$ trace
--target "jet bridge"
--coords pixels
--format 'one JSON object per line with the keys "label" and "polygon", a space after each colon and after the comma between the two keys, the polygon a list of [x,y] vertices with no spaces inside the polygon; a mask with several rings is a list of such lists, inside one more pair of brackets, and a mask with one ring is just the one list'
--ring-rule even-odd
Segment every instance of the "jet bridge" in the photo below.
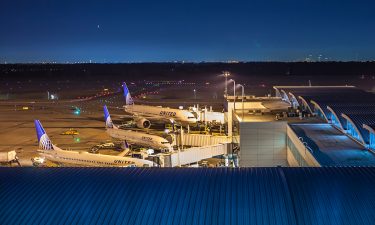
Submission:
{"label": "jet bridge", "polygon": [[160,163],[161,167],[174,167],[196,163],[204,159],[211,158],[215,156],[223,155],[231,153],[231,143],[225,143],[221,144],[199,147],[194,147],[176,151],[172,153],[164,154],[159,154]]}
{"label": "jet bridge", "polygon": [[179,134],[177,135],[175,140],[176,140],[175,144],[178,146],[209,146],[221,144],[226,143],[239,143],[239,136],[232,136],[234,137],[226,136],[207,135],[203,134],[196,134],[182,133],[184,134]]}

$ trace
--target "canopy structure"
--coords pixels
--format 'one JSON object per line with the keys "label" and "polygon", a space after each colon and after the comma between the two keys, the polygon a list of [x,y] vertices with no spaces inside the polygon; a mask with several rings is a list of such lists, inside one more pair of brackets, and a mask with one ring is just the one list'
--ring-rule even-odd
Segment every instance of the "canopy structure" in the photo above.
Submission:
{"label": "canopy structure", "polygon": [[369,134],[369,148],[373,150],[375,150],[375,124],[368,125],[364,124],[363,127],[364,128],[367,130],[368,130]]}
{"label": "canopy structure", "polygon": [[375,168],[360,167],[290,168],[274,167],[276,168],[202,169],[112,168],[4,168],[0,170],[0,224],[289,224],[372,224],[375,219]]}
{"label": "canopy structure", "polygon": [[350,136],[366,147],[370,146],[371,137],[371,130],[365,128],[365,125],[370,126],[375,124],[375,95],[352,86],[275,86],[276,94],[281,95],[284,100],[291,103],[296,102],[291,106],[296,106],[318,116]]}

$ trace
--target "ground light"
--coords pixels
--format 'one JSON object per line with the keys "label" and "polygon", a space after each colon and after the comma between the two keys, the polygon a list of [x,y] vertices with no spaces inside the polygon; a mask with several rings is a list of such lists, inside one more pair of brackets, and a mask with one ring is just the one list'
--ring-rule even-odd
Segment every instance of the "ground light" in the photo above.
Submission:
{"label": "ground light", "polygon": [[76,108],[76,110],[74,112],[75,115],[80,115],[81,111],[79,108]]}

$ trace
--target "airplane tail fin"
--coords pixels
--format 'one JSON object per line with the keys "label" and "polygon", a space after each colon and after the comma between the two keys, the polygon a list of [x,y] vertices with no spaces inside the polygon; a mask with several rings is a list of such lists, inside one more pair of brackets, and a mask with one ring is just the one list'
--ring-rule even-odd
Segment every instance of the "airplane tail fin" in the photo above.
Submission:
{"label": "airplane tail fin", "polygon": [[125,149],[129,149],[129,145],[125,139],[124,141],[124,147]]}
{"label": "airplane tail fin", "polygon": [[124,140],[122,148],[124,149],[120,154],[119,152],[118,156],[123,157],[127,155],[130,151],[129,145],[128,144],[126,140]]}
{"label": "airplane tail fin", "polygon": [[104,111],[105,127],[108,128],[116,128],[114,124],[113,123],[108,110],[106,105],[104,105]]}
{"label": "airplane tail fin", "polygon": [[35,120],[34,122],[36,130],[38,142],[39,144],[39,148],[43,150],[53,150],[53,146],[51,141],[45,131],[39,120]]}
{"label": "airplane tail fin", "polygon": [[128,88],[125,82],[123,84],[123,89],[124,93],[123,93],[125,98],[126,104],[126,105],[130,105],[134,104],[134,102],[131,96]]}

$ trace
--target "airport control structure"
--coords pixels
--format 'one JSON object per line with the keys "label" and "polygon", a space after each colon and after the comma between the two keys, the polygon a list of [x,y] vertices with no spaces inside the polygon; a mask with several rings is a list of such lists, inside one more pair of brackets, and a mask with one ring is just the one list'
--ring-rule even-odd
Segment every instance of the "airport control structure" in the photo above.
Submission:
{"label": "airport control structure", "polygon": [[350,166],[375,166],[375,160],[374,128],[375,124],[375,95],[352,86],[274,86],[275,97],[266,97],[258,98],[254,96],[235,97],[229,95],[227,99],[228,113],[228,128],[233,137],[238,134],[240,142],[239,161],[239,167],[291,166],[297,167]]}

